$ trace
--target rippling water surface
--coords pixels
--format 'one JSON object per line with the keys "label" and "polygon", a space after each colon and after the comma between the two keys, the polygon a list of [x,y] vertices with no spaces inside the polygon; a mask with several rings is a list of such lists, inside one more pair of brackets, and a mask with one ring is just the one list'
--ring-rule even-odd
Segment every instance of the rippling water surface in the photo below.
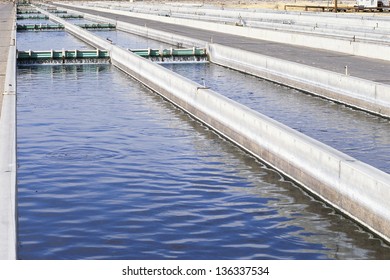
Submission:
{"label": "rippling water surface", "polygon": [[306,194],[299,188],[216,134],[113,67],[107,66],[78,66],[24,67],[18,69],[18,175],[19,259],[345,259],[390,258],[390,249],[379,240],[319,201]]}
{"label": "rippling water surface", "polygon": [[390,174],[390,120],[353,109],[279,85],[245,74],[212,64],[194,64],[190,65],[180,64],[171,64],[166,67],[180,74],[201,84],[205,83],[210,88],[230,98],[307,135],[386,172]]}
{"label": "rippling water surface", "polygon": [[[26,50],[41,50],[41,51],[53,49],[54,50],[59,50],[66,49],[64,50],[87,49],[93,49],[92,47],[87,45],[78,39],[63,31],[49,31],[41,32],[27,31],[22,32],[17,32],[17,47],[19,51]],[[50,36],[50,44],[45,43],[46,40],[47,42],[48,32]],[[55,23],[47,21],[48,24],[53,24]],[[20,24],[26,24],[23,22],[17,22]]]}
{"label": "rippling water surface", "polygon": [[107,31],[102,30],[98,31],[92,31],[92,33],[100,37],[105,38],[111,40],[113,44],[120,46],[124,48],[137,49],[145,49],[150,48],[159,49],[160,47],[167,48],[171,47],[171,45],[153,40],[135,35],[127,33],[120,31]]}

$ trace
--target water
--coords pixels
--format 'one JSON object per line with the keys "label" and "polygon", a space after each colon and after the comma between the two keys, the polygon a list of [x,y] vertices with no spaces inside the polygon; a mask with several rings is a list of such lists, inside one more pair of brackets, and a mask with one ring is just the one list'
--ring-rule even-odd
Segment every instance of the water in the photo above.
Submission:
{"label": "water", "polygon": [[19,19],[18,21],[17,19],[17,24],[27,25],[32,24],[54,24],[54,22],[48,19]]}
{"label": "water", "polygon": [[171,45],[153,40],[143,37],[127,33],[120,31],[106,31],[102,30],[100,31],[91,31],[91,33],[103,38],[108,38],[115,44],[124,48],[137,49],[146,49],[149,47],[153,49],[168,48],[173,47]]}
{"label": "water", "polygon": [[70,22],[72,24],[85,24],[98,23],[94,21],[93,21],[83,18],[78,18],[68,19],[64,18],[63,20]]}
{"label": "water", "polygon": [[[16,34],[17,40],[17,47],[19,51],[26,50],[31,50],[40,51],[53,49],[54,50],[63,50],[61,49],[69,50],[94,49],[94,48],[84,43],[80,40],[76,38],[64,31],[52,31],[34,32],[31,31],[27,32],[19,32]],[[44,43],[47,39],[49,35],[50,39],[50,44]]]}
{"label": "water", "polygon": [[[30,32],[17,32],[17,42],[19,50],[51,50],[49,49],[58,50],[90,49],[94,49],[94,47],[88,45],[82,41],[76,38],[64,31],[54,31],[34,32],[28,31]],[[104,39],[108,39],[112,41],[112,43],[125,48],[136,49],[147,49],[148,47],[156,49],[163,48],[169,48],[173,46],[171,45],[120,31],[91,30],[90,32]],[[41,43],[47,41],[48,36],[50,39],[50,43]],[[53,22],[47,22],[47,24],[53,24]]]}
{"label": "water", "polygon": [[[76,66],[45,66],[19,67],[18,72],[17,130],[18,134],[18,216],[19,220],[18,241],[18,258],[23,259],[390,259],[389,247],[353,222],[304,192],[298,187],[184,113],[149,90],[110,65],[80,65]],[[18,34],[18,48],[28,46],[32,49],[50,49],[58,35],[52,32],[43,32],[42,42],[22,38],[29,33]],[[70,36],[64,43],[79,49],[87,46]]]}
{"label": "water", "polygon": [[111,66],[94,66],[23,67],[18,70],[18,159],[19,259],[304,259],[333,259],[390,258],[390,251],[388,247],[352,222],[303,192],[299,188],[239,149]]}
{"label": "water", "polygon": [[390,120],[363,112],[313,96],[248,75],[212,64],[196,64],[190,65],[172,64],[165,67],[201,84],[205,83],[210,88],[230,98],[305,134],[390,174]]}

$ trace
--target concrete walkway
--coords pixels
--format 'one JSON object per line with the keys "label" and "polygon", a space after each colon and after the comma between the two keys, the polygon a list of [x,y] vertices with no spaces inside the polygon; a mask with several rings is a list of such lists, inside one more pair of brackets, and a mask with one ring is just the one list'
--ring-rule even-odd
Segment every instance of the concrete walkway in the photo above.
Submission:
{"label": "concrete walkway", "polygon": [[1,114],[2,102],[3,98],[4,86],[6,69],[7,65],[8,54],[10,43],[11,34],[13,19],[12,15],[13,3],[7,2],[0,2],[0,116]]}
{"label": "concrete walkway", "polygon": [[[15,91],[15,77],[12,77],[12,87],[7,87],[8,92],[5,96],[5,81],[7,69],[7,64],[9,53],[11,46],[11,37],[13,36],[14,8],[13,3],[7,2],[0,2],[0,260],[4,260],[8,259],[12,260],[16,259],[16,163],[15,105],[16,101],[15,94],[10,93],[10,88]],[[7,72],[11,73],[15,70],[12,69]],[[11,47],[15,50],[14,46]]]}
{"label": "concrete walkway", "polygon": [[345,66],[348,65],[349,75],[364,79],[386,84],[390,84],[390,62],[382,60],[365,58],[361,57],[348,55],[340,53],[285,44],[277,43],[261,40],[252,39],[244,37],[203,30],[155,21],[114,14],[106,12],[100,12],[89,9],[84,9],[72,7],[72,9],[113,19],[151,28],[197,39],[210,42],[211,40],[216,43],[269,56],[299,63],[339,73],[345,73]]}

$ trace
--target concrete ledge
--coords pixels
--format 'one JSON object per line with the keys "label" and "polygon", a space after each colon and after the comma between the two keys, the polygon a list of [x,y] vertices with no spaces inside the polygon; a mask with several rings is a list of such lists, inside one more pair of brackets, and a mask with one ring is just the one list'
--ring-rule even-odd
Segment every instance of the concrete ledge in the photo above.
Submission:
{"label": "concrete ledge", "polygon": [[[11,44],[9,51],[3,97],[3,102],[1,111],[0,128],[0,216],[0,259],[16,259],[17,236],[16,227],[17,229],[16,190],[16,46]],[[11,34],[11,42],[15,43],[16,33],[15,28]]]}
{"label": "concrete ledge", "polygon": [[[97,11],[108,12],[114,14],[152,20],[167,23],[179,25],[223,33],[257,39],[287,44],[297,45],[306,47],[322,49],[354,55],[383,60],[390,61],[390,49],[389,45],[367,43],[365,42],[355,42],[352,37],[348,40],[343,40],[335,38],[297,33],[298,32],[292,32],[272,30],[235,26],[217,23],[200,21],[189,19],[165,17],[156,15],[137,13],[127,11],[104,8],[86,7]],[[86,8],[84,5],[67,5],[73,7]]]}
{"label": "concrete ledge", "polygon": [[[115,46],[111,46],[111,53],[112,63],[191,115],[241,147],[272,166],[307,189],[387,240],[390,241],[390,208],[387,203],[390,199],[390,175],[365,164],[355,159],[298,132],[240,104],[149,61],[133,54],[122,48]],[[78,37],[88,42],[101,43],[101,39],[85,31],[81,32],[71,27],[69,23],[65,23],[68,29],[79,33]],[[54,15],[50,15],[51,19],[56,19]],[[104,43],[100,48],[107,48]]]}
{"label": "concrete ledge", "polygon": [[258,54],[229,47],[216,44],[208,44],[208,52],[211,62],[257,76],[289,86],[341,103],[383,116],[390,117],[390,85],[382,84],[321,69]]}

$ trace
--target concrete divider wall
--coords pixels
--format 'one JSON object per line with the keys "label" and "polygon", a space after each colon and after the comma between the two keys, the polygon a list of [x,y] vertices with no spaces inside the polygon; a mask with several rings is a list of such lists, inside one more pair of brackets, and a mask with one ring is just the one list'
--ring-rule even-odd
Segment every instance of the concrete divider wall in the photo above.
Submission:
{"label": "concrete divider wall", "polygon": [[56,22],[65,26],[66,31],[67,31],[91,45],[97,48],[108,50],[110,50],[112,46],[110,41],[105,40],[100,38],[96,36],[92,38],[91,39],[89,35],[90,33],[82,28],[71,24],[68,24],[67,21],[52,15],[44,10],[38,9],[42,14],[46,14],[52,20]]}
{"label": "concrete divider wall", "polygon": [[[360,163],[354,159],[328,147],[251,110],[210,90],[204,89],[194,83],[159,68],[147,61],[135,62],[133,57],[125,56],[122,50],[118,54],[114,48],[113,55],[119,58],[112,57],[114,64],[129,73],[172,102],[234,142],[306,187],[344,212],[352,216],[368,227],[376,227],[389,233],[390,213],[383,195],[387,195],[390,188],[389,175]],[[359,168],[351,167],[354,163],[358,163]],[[341,208],[338,203],[343,203]],[[369,224],[376,221],[374,225]],[[379,234],[383,232],[378,230]]]}
{"label": "concrete divider wall", "polygon": [[[360,162],[341,161],[340,164],[340,179],[339,184],[340,192],[346,193],[346,196],[341,196],[338,201],[339,205],[344,209],[350,209],[349,211],[354,212],[356,217],[360,220],[368,220],[372,228],[377,232],[389,232],[390,228],[389,223],[384,221],[389,221],[389,208],[388,195],[390,195],[389,190],[389,174],[384,174],[378,173],[375,169]],[[360,205],[354,204],[353,201],[359,201]],[[386,241],[389,241],[388,236]]]}
{"label": "concrete divider wall", "polygon": [[[390,175],[358,161],[353,158],[323,144],[217,93],[136,55],[120,47],[111,46],[111,55],[113,64],[140,81],[193,116],[257,157],[271,165],[303,186],[386,239],[390,242],[390,208],[388,204],[390,197]],[[87,32],[77,34],[86,41],[94,41],[97,37]]]}
{"label": "concrete divider wall", "polygon": [[[386,45],[373,44],[361,42],[353,42],[353,38],[350,40],[343,40],[320,36],[316,36],[291,32],[287,32],[271,30],[225,25],[217,23],[207,22],[188,19],[166,17],[154,15],[135,13],[125,11],[103,8],[89,7],[94,10],[104,12],[109,12],[115,14],[147,19],[174,24],[206,30],[225,33],[233,35],[282,43],[309,47],[323,49],[355,55],[390,61],[390,47]],[[81,8],[85,8],[84,6],[74,5]]]}
{"label": "concrete divider wall", "polygon": [[[11,34],[11,38],[8,56],[4,88],[3,99],[0,122],[0,211],[0,259],[16,259],[17,235],[16,231],[17,227],[16,190],[16,47],[15,42],[16,36],[15,23]],[[16,15],[15,8],[13,13]]]}
{"label": "concrete divider wall", "polygon": [[[140,57],[124,49],[115,46],[111,51],[111,58],[114,65],[126,72],[131,74],[134,77],[145,84],[152,89],[158,92],[165,91],[178,96],[183,96],[189,97],[194,96],[198,89],[198,84],[175,73],[168,71],[159,71],[163,68],[146,59],[140,59]],[[187,102],[191,102],[190,98]]]}
{"label": "concrete divider wall", "polygon": [[268,79],[274,81],[296,88],[355,107],[378,114],[389,117],[390,115],[390,86],[385,84],[381,84],[366,80],[308,66],[275,58],[249,52],[217,44],[208,44],[208,52],[211,62]]}
{"label": "concrete divider wall", "polygon": [[383,101],[383,103],[390,103],[390,90],[388,85],[384,84],[376,84],[375,89],[376,96],[375,94],[376,100]]}

